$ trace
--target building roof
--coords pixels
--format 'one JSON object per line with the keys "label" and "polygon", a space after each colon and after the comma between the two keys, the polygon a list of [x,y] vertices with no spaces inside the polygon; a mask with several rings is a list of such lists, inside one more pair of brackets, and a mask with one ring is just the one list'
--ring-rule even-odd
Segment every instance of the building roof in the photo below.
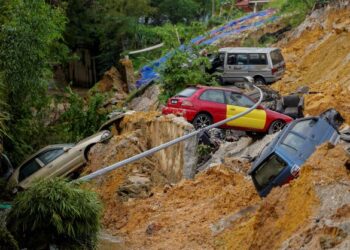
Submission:
{"label": "building roof", "polygon": [[270,48],[252,47],[227,47],[219,49],[219,52],[237,53],[268,53],[274,50],[278,49],[279,48],[274,48],[268,47]]}

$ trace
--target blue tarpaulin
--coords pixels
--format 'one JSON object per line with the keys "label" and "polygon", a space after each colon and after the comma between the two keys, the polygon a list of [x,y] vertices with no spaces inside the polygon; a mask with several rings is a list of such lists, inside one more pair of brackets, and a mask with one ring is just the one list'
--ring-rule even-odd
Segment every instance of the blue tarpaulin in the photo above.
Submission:
{"label": "blue tarpaulin", "polygon": [[[225,25],[210,31],[207,34],[199,36],[195,38],[190,41],[191,44],[200,45],[209,45],[227,36],[231,36],[254,28],[261,26],[265,23],[275,21],[278,17],[275,15],[276,11],[272,9],[268,9],[260,12],[250,14],[241,18],[231,21]],[[164,56],[148,65],[141,68],[140,73],[141,77],[136,83],[136,87],[138,88],[144,85],[146,85],[159,78],[159,74],[157,73],[157,69],[169,59],[174,53],[174,49]],[[179,49],[183,51],[186,47],[182,44]]]}

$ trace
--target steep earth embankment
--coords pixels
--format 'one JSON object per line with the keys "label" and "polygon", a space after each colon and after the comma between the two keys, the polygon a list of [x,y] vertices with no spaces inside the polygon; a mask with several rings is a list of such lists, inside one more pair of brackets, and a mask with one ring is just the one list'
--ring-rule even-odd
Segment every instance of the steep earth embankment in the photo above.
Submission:
{"label": "steep earth embankment", "polygon": [[309,86],[312,94],[306,95],[305,102],[305,110],[307,114],[316,115],[330,107],[336,108],[344,117],[349,124],[350,120],[350,105],[348,102],[350,96],[350,8],[343,6],[340,8],[329,8],[317,10],[300,25],[297,29],[290,33],[288,37],[276,45],[281,48],[286,61],[287,71],[282,80],[272,86],[285,95],[294,91],[300,86]]}

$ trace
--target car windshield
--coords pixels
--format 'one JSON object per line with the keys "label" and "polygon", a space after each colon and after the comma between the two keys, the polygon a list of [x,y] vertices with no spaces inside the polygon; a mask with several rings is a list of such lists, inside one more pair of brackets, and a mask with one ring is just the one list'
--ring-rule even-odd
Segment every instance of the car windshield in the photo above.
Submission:
{"label": "car windshield", "polygon": [[280,63],[284,61],[283,57],[280,51],[281,50],[275,50],[271,52],[271,56],[272,64],[275,65]]}
{"label": "car windshield", "polygon": [[189,97],[193,95],[197,90],[197,88],[191,87],[192,88],[187,88],[183,90],[175,96],[178,97]]}
{"label": "car windshield", "polygon": [[253,174],[253,178],[255,179],[257,186],[258,190],[260,190],[267,186],[270,182],[274,180],[275,176],[276,178],[286,166],[286,162],[277,155],[276,154],[272,154],[268,159],[264,161],[261,165]]}

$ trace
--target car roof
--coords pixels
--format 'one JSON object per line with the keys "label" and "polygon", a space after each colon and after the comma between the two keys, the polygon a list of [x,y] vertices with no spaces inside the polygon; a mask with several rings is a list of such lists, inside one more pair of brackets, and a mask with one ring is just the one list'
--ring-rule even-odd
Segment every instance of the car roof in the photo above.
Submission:
{"label": "car roof", "polygon": [[36,152],[33,156],[37,154],[50,149],[54,149],[66,147],[72,147],[76,144],[70,143],[71,144],[66,143],[68,144],[57,144],[49,145],[43,148]]}
{"label": "car roof", "polygon": [[35,156],[39,155],[39,154],[51,149],[55,149],[67,147],[72,147],[76,144],[70,143],[66,143],[68,144],[57,144],[49,145],[35,152],[35,153],[28,157],[21,163],[16,167],[20,167],[25,164],[30,160],[34,158]]}
{"label": "car roof", "polygon": [[221,90],[228,91],[226,90],[231,91],[232,91],[240,93],[242,93],[242,90],[234,86],[230,87],[213,86],[205,86],[201,85],[197,85],[195,86],[191,86],[192,88],[205,89]]}
{"label": "car roof", "polygon": [[219,52],[237,53],[268,53],[275,50],[279,50],[279,48],[275,48],[269,47],[265,48],[257,47],[227,47],[219,49]]}

